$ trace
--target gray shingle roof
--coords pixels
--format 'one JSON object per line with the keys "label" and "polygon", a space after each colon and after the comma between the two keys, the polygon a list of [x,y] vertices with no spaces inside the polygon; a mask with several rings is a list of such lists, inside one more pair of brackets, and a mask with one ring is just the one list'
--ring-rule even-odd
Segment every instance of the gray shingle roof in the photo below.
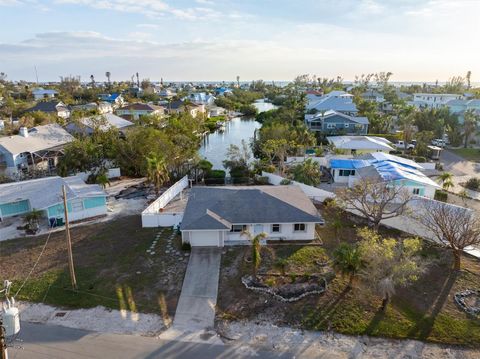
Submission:
{"label": "gray shingle roof", "polygon": [[219,188],[207,187],[196,187],[192,189],[184,214],[181,226],[181,230],[229,230],[232,224],[281,223],[324,223],[322,219],[308,197],[296,186],[252,186],[250,187],[223,187]]}

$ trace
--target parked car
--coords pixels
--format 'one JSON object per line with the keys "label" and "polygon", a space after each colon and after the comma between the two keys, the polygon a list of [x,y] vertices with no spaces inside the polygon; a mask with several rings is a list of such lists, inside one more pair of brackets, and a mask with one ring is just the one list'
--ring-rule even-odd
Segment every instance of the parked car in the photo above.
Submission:
{"label": "parked car", "polygon": [[431,143],[433,146],[441,147],[441,148],[445,147],[446,143],[443,139],[440,139],[439,138],[432,140]]}
{"label": "parked car", "polygon": [[393,145],[398,149],[404,149],[406,148],[407,150],[414,149],[416,144],[416,140],[414,145],[413,140],[412,143],[408,143],[406,147],[405,146],[405,142],[403,141],[398,141]]}

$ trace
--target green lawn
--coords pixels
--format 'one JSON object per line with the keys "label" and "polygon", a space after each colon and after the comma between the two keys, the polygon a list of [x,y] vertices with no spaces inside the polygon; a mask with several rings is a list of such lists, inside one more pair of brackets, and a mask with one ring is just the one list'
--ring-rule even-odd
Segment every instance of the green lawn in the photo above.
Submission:
{"label": "green lawn", "polygon": [[[324,330],[331,329],[337,332],[353,335],[368,335],[393,338],[409,338],[440,343],[465,345],[471,347],[480,347],[480,318],[472,318],[457,307],[453,300],[453,294],[469,288],[479,288],[480,278],[480,264],[478,260],[468,257],[463,258],[463,270],[459,273],[451,271],[452,257],[450,253],[427,243],[421,255],[432,264],[416,283],[406,288],[398,288],[394,297],[385,312],[380,311],[381,300],[374,290],[361,281],[357,281],[353,290],[347,290],[347,280],[338,274],[331,279],[326,292],[322,295],[312,295],[292,303],[283,303],[266,294],[261,294],[246,289],[240,282],[241,277],[251,273],[251,263],[247,260],[249,255],[248,249],[240,248],[229,249],[222,260],[217,318],[227,320],[268,320],[278,325],[290,326],[311,330]],[[326,256],[331,258],[334,248],[342,241],[352,242],[357,240],[356,229],[364,224],[345,215],[341,216],[344,226],[339,230],[328,225],[331,219],[329,214],[322,211],[328,226],[317,229],[323,241],[323,246],[271,246],[263,252],[259,273],[280,275],[280,270],[275,264],[281,258],[287,263],[283,282],[290,280],[294,283],[299,273],[310,274],[329,273],[322,264]],[[402,235],[400,232],[382,228],[381,232],[392,237]]]}
{"label": "green lawn", "polygon": [[[187,263],[187,257],[180,261],[177,256],[165,253],[168,238],[173,232],[169,229],[164,229],[152,255],[146,253],[154,240],[158,229],[142,229],[139,216],[125,217],[103,223],[75,227],[71,230],[78,291],[71,290],[70,277],[66,263],[67,259],[64,232],[53,233],[45,252],[42,256],[36,269],[19,294],[16,299],[49,304],[71,308],[86,308],[101,305],[114,309],[126,309],[134,311],[159,313],[164,316],[174,313]],[[45,241],[45,235],[33,238],[15,239],[0,243],[0,280],[9,279],[14,281],[12,293],[16,292],[35,262]],[[180,250],[181,242],[177,235],[173,241],[175,249]]]}
{"label": "green lawn", "polygon": [[448,150],[462,157],[467,160],[476,162],[480,162],[480,149],[474,148],[461,148],[457,149],[450,149]]}

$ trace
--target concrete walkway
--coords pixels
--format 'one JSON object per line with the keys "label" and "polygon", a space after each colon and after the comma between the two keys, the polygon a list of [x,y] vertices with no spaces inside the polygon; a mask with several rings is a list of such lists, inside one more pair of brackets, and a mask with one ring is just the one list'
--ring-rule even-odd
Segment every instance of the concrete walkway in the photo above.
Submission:
{"label": "concrete walkway", "polygon": [[209,247],[193,247],[191,253],[172,327],[168,330],[160,335],[161,339],[192,341],[195,342],[220,342],[214,330],[214,324],[219,278],[219,273],[221,258],[221,249]]}

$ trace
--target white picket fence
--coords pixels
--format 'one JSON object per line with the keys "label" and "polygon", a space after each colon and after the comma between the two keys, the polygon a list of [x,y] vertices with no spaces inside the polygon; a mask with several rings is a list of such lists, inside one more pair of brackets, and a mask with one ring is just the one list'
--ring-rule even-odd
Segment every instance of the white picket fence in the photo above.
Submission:
{"label": "white picket fence", "polygon": [[169,202],[182,192],[189,184],[188,177],[186,176],[174,184],[157,199],[148,206],[142,213],[142,227],[146,228],[149,227],[167,227],[179,225],[183,217],[183,212],[161,212],[161,210],[167,206]]}

